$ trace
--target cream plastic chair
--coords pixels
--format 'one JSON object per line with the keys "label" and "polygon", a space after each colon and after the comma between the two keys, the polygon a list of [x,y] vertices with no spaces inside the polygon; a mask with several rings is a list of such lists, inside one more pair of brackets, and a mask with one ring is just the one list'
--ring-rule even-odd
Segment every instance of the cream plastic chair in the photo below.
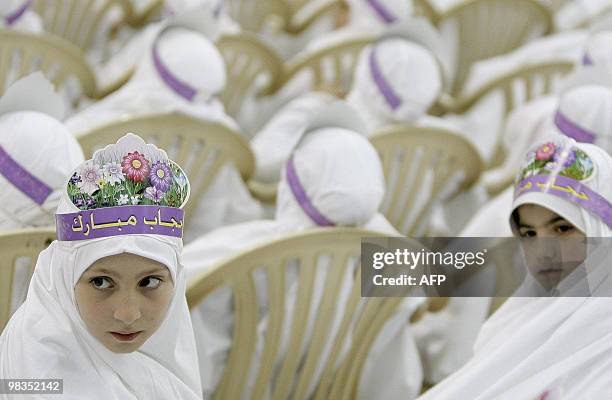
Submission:
{"label": "cream plastic chair", "polygon": [[550,61],[521,67],[489,82],[472,94],[455,100],[448,98],[441,101],[447,112],[464,113],[480,100],[491,93],[498,91],[503,92],[505,111],[506,115],[515,108],[537,97],[552,93],[557,87],[563,77],[572,71],[574,66],[572,62],[566,61]]}
{"label": "cream plastic chair", "polygon": [[132,8],[131,16],[128,22],[130,26],[137,28],[143,27],[154,20],[157,17],[161,15],[163,8],[164,4],[164,0],[150,0],[149,4],[142,10],[138,12]]}
{"label": "cream plastic chair", "polygon": [[[56,237],[55,228],[50,227],[48,228],[32,228],[16,230],[0,233],[0,277],[0,332],[3,330],[11,315],[11,309],[14,308],[12,303],[15,275],[21,275],[25,277],[27,281],[21,283],[29,282],[31,276],[32,276],[39,253],[47,247]],[[27,269],[24,274],[23,270],[16,274],[16,268]]]}
{"label": "cream plastic chair", "polygon": [[[550,61],[522,67],[506,74],[488,83],[472,94],[455,100],[442,96],[439,103],[445,111],[462,114],[489,94],[500,91],[503,95],[505,111],[504,118],[514,109],[527,102],[544,95],[552,93],[557,89],[563,77],[571,72],[574,66],[570,61]],[[500,139],[498,141],[495,153],[489,167],[501,165],[506,155]],[[492,186],[487,187],[488,193],[495,194],[510,184],[514,176],[509,176],[508,180],[497,182]]]}
{"label": "cream plastic chair", "polygon": [[254,170],[254,157],[246,140],[239,134],[220,124],[200,120],[176,113],[124,118],[78,136],[78,140],[82,147],[86,158],[91,158],[94,151],[115,142],[127,132],[133,132],[141,136],[148,143],[152,143],[161,148],[165,149],[171,159],[181,166],[188,177],[191,185],[191,195],[187,206],[186,213],[195,212],[199,200],[222,167],[229,162],[233,163],[244,179],[248,181]]}
{"label": "cream plastic chair", "polygon": [[312,78],[312,87],[335,91],[340,94],[345,94],[349,91],[355,69],[361,50],[374,41],[374,37],[367,35],[345,40],[340,43],[325,47],[312,52],[303,52],[287,62],[286,68],[286,72],[280,86],[285,85],[299,74],[308,73]]}
{"label": "cream plastic chair", "polygon": [[[456,134],[439,128],[419,127],[408,125],[396,125],[381,129],[369,139],[380,154],[386,179],[386,194],[381,210],[394,227],[401,233],[407,236],[416,236],[424,233],[427,219],[433,205],[444,196],[448,196],[451,189],[459,190],[466,189],[477,180],[483,168],[483,163],[476,149],[467,140]],[[463,175],[457,183],[456,173]],[[457,189],[452,185],[458,184]]]}
{"label": "cream plastic chair", "polygon": [[243,32],[237,35],[225,36],[220,39],[217,46],[222,54],[226,65],[227,73],[227,81],[225,89],[221,95],[221,99],[229,115],[235,116],[239,111],[244,99],[250,95],[261,96],[273,93],[278,86],[279,80],[283,74],[283,67],[282,62],[278,55],[259,40],[255,35]]}
{"label": "cream plastic chair", "polygon": [[285,29],[289,34],[299,34],[305,31],[314,23],[320,19],[329,16],[334,16],[344,11],[346,7],[344,0],[303,1],[296,1],[288,1],[289,7],[292,11],[290,19]]}
{"label": "cream plastic chair", "polygon": [[550,9],[537,0],[467,0],[452,8],[438,17],[436,25],[441,29],[452,28],[456,29],[457,35],[457,50],[455,66],[455,74],[450,92],[452,96],[457,96],[469,74],[471,65],[477,61],[506,53],[517,48],[533,37],[545,35],[552,30],[552,18]]}
{"label": "cream plastic chair", "polygon": [[108,41],[112,31],[131,19],[132,7],[128,0],[34,0],[34,8],[43,20],[45,31],[65,39],[86,52],[94,46],[96,41],[102,41],[98,44],[103,47]]}
{"label": "cream plastic chair", "polygon": [[224,0],[224,7],[233,20],[240,24],[242,29],[251,32],[258,33],[262,31],[271,32],[277,32],[285,28],[289,20],[291,13],[289,6],[282,0],[260,0],[256,1],[248,0]]}
{"label": "cream plastic chair", "polygon": [[10,30],[0,30],[0,93],[4,92],[7,87],[16,80],[35,71],[41,71],[55,85],[56,89],[63,87],[69,77],[74,77],[80,82],[82,94],[92,98],[96,90],[94,74],[83,56],[82,52],[71,44],[59,38],[51,36],[45,36]]}
{"label": "cream plastic chair", "polygon": [[[187,302],[192,309],[218,288],[229,286],[233,293],[234,315],[233,342],[223,375],[214,395],[215,399],[239,399],[244,391],[256,347],[259,304],[253,276],[255,272],[266,272],[268,320],[262,356],[250,398],[262,399],[269,388],[272,400],[289,399],[306,399],[310,386],[315,385],[314,399],[354,399],[365,360],[373,342],[387,320],[392,316],[403,297],[377,298],[361,298],[361,270],[359,263],[361,238],[383,236],[378,233],[352,228],[320,228],[296,234],[258,246],[223,261],[194,279],[187,289]],[[298,288],[290,331],[286,353],[282,355],[282,366],[276,367],[283,328],[290,329],[284,321],[286,300],[286,266],[295,261],[299,262]],[[311,338],[304,338],[311,306],[316,303],[313,294],[317,270],[328,266]],[[353,277],[348,300],[344,309],[338,311],[341,322],[336,335],[331,337],[331,325],[336,313],[339,292],[347,273]],[[343,360],[339,360],[343,342],[349,332],[353,335],[350,347]],[[321,363],[325,364],[318,382],[313,381],[316,367]],[[331,343],[332,347],[326,360],[321,358],[326,343]],[[300,353],[305,340],[308,340],[303,359]],[[424,247],[413,242],[413,251],[419,251]],[[327,263],[316,264],[323,257],[330,257]]]}

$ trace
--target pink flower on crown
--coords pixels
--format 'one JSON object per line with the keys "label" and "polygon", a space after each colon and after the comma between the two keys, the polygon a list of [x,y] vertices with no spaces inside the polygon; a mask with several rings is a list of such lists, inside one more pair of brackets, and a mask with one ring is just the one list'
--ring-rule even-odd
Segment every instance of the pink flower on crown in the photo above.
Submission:
{"label": "pink flower on crown", "polygon": [[144,182],[148,177],[150,172],[150,168],[148,160],[146,160],[144,156],[136,151],[132,153],[129,153],[123,157],[121,165],[122,165],[122,172],[126,175],[129,180],[136,182]]}
{"label": "pink flower on crown", "polygon": [[77,185],[83,193],[87,193],[89,195],[93,194],[97,190],[99,189],[98,181],[103,178],[103,172],[101,168],[97,165],[89,161],[82,165],[77,172],[81,178],[81,182],[77,182]]}
{"label": "pink flower on crown", "polygon": [[547,161],[551,159],[555,153],[556,149],[555,145],[551,142],[543,144],[537,149],[535,159],[541,161]]}

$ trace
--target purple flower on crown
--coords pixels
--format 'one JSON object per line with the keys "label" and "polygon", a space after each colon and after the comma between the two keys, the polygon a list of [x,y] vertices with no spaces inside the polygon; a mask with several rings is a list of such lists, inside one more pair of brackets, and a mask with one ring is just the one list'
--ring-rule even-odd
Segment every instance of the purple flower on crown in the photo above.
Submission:
{"label": "purple flower on crown", "polygon": [[562,168],[567,168],[571,166],[576,160],[576,155],[575,151],[565,149],[562,151],[556,152],[553,159],[555,163],[563,165],[562,166]]}
{"label": "purple flower on crown", "polygon": [[70,182],[75,185],[82,181],[80,176],[75,172],[70,179]]}
{"label": "purple flower on crown", "polygon": [[85,205],[85,203],[83,199],[81,198],[77,198],[74,200],[74,204],[77,208],[82,209]]}
{"label": "purple flower on crown", "polygon": [[551,159],[555,153],[556,149],[555,145],[552,143],[545,143],[540,146],[536,151],[536,160],[543,161],[547,161]]}
{"label": "purple flower on crown", "polygon": [[94,208],[96,205],[96,201],[92,198],[90,198],[86,200],[86,205],[88,209]]}
{"label": "purple flower on crown", "polygon": [[167,192],[170,188],[172,184],[172,173],[170,169],[167,165],[160,161],[158,161],[152,165],[149,177],[154,187],[158,190],[162,192]]}
{"label": "purple flower on crown", "polygon": [[150,186],[152,187],[147,187],[145,191],[144,197],[158,203],[162,200],[165,194],[165,192],[159,190],[154,186]]}

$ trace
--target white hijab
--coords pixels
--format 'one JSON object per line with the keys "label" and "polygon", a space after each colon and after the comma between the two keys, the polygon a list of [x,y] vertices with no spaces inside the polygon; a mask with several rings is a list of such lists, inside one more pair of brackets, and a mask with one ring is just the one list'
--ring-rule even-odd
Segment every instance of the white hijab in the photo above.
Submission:
{"label": "white hijab", "polygon": [[[105,400],[150,399],[202,399],[195,343],[185,295],[186,283],[183,267],[178,260],[182,247],[182,239],[156,235],[124,235],[89,240],[69,241],[55,241],[40,254],[28,291],[26,300],[13,316],[0,337],[0,378],[63,378],[64,397],[81,398]],[[91,335],[80,316],[75,299],[74,288],[82,273],[97,259],[126,252],[159,261],[169,269],[174,285],[174,294],[162,325],[139,350],[128,354],[117,354],[110,351]],[[57,212],[61,214],[78,212],[64,191]]]}
{"label": "white hijab", "polygon": [[426,113],[429,108],[438,97],[443,85],[443,75],[440,62],[429,49],[416,38],[411,38],[390,31],[380,39],[377,43],[367,47],[361,52],[356,68],[352,87],[346,99],[362,116],[369,134],[387,124],[414,122]]}
{"label": "white hijab", "polygon": [[0,28],[9,29],[14,29],[22,31],[38,33],[43,32],[43,25],[41,19],[33,10],[33,5],[31,0],[3,0],[0,4]]}
{"label": "white hijab", "polygon": [[[68,128],[77,135],[84,133],[93,128],[124,116],[169,112],[181,112],[201,119],[220,122],[236,129],[236,124],[225,114],[223,106],[217,97],[224,87],[226,82],[225,64],[220,53],[212,42],[202,34],[184,27],[159,25],[151,35],[139,65],[134,75],[127,84],[116,92],[72,117],[66,121]],[[196,94],[191,98],[184,97],[164,79],[154,60],[155,48],[163,69],[175,80]]]}
{"label": "white hijab", "polygon": [[593,143],[612,154],[612,86],[608,87],[601,85],[590,84],[571,89],[561,96],[554,122],[556,130],[560,133],[573,138],[579,142]]}
{"label": "white hijab", "polygon": [[[604,399],[610,392],[612,381],[610,374],[604,372],[612,362],[612,320],[610,316],[612,304],[606,297],[590,298],[511,298],[485,323],[475,346],[475,356],[466,366],[421,397],[422,400],[434,399],[439,400],[465,398],[481,400],[537,399],[544,394],[566,396],[550,398],[585,399]],[[612,229],[598,217],[575,204],[548,193],[532,192],[520,196],[514,201],[513,208],[526,203],[541,205],[564,217],[584,231],[587,237],[612,237]],[[612,158],[603,150],[592,144],[575,144],[595,162],[594,175],[582,183],[608,200],[612,201]]]}
{"label": "white hijab", "polygon": [[[302,188],[312,206],[321,214],[339,226],[356,226],[393,235],[398,233],[378,211],[384,195],[384,181],[382,167],[376,150],[362,135],[346,129],[327,127],[309,132],[300,140],[292,154],[294,170]],[[290,233],[317,227],[317,223],[305,212],[287,181],[286,168],[283,168],[278,191],[275,220],[262,220],[227,226],[211,232],[186,246],[181,255],[189,278],[206,270],[216,262],[252,246]],[[233,323],[230,292],[226,290],[214,294],[192,311],[204,391],[212,394],[221,376],[227,353],[231,345],[231,327]],[[374,370],[370,377],[370,384],[373,376],[378,388],[390,391],[397,389],[397,379],[393,383],[378,381]],[[417,375],[397,377],[401,382],[410,381],[407,385],[418,390]],[[397,361],[402,365],[415,363],[414,359]],[[398,344],[397,354],[405,354]],[[297,289],[293,284],[288,286],[288,291]],[[405,317],[400,326],[407,328]],[[421,372],[414,368],[409,369],[416,374]]]}
{"label": "white hijab", "polygon": [[407,20],[413,15],[413,4],[412,0],[347,0],[350,12],[350,25],[362,28],[382,28],[387,25]]}
{"label": "white hijab", "polygon": [[[58,121],[64,111],[59,96],[54,92],[53,87],[40,73],[35,73],[15,82],[0,99],[0,146],[10,159],[11,164],[15,163],[45,186],[46,197],[42,199],[27,193],[8,180],[3,169],[9,168],[5,161],[0,168],[0,229],[7,229],[54,225],[53,215],[58,205],[65,182],[75,167],[85,160],[79,144],[62,123]],[[35,98],[31,97],[36,92]]]}

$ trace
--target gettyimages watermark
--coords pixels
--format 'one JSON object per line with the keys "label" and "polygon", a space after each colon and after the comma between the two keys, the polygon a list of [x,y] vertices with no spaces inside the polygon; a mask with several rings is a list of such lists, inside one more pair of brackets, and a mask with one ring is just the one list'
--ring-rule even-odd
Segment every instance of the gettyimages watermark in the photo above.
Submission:
{"label": "gettyimages watermark", "polygon": [[394,297],[403,296],[426,297],[560,297],[612,297],[612,238],[589,238],[577,237],[555,238],[434,238],[413,239],[394,237],[362,238],[361,249],[361,296],[366,297]]}

